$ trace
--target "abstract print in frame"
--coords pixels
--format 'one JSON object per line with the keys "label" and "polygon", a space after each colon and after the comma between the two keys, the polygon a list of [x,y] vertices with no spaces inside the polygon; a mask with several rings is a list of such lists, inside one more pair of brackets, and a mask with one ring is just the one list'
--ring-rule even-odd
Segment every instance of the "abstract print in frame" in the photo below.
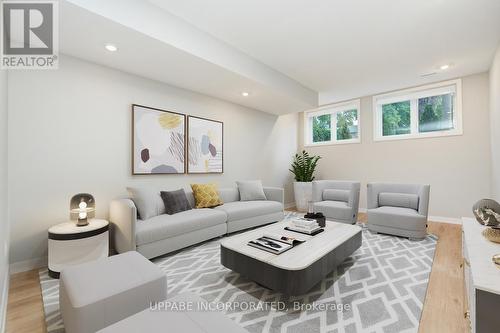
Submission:
{"label": "abstract print in frame", "polygon": [[188,173],[223,173],[223,122],[191,116],[188,116]]}
{"label": "abstract print in frame", "polygon": [[185,115],[169,111],[142,106],[135,104],[132,105],[133,147],[133,155],[132,168],[134,175],[157,174],[181,174],[185,173],[185,139],[186,117]]}

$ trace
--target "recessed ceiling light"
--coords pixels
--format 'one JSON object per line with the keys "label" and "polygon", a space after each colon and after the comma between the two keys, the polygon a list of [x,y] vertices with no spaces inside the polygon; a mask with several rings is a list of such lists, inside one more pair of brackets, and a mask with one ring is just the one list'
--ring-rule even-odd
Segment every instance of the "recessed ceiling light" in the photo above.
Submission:
{"label": "recessed ceiling light", "polygon": [[116,45],[110,44],[106,44],[105,47],[108,51],[113,52],[117,51],[118,49]]}
{"label": "recessed ceiling light", "polygon": [[450,67],[449,64],[444,64],[440,66],[441,71],[442,70],[445,70],[449,68]]}
{"label": "recessed ceiling light", "polygon": [[243,92],[240,94],[244,97],[248,97],[250,94],[247,92]]}

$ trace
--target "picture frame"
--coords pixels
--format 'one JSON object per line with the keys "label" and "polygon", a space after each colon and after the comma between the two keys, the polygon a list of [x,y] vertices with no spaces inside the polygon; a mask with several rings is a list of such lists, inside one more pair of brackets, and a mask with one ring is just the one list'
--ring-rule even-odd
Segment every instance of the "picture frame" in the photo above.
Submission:
{"label": "picture frame", "polygon": [[186,174],[186,142],[187,116],[184,114],[137,104],[132,104],[132,175]]}
{"label": "picture frame", "polygon": [[187,129],[187,151],[186,155],[187,159],[187,173],[192,174],[224,174],[224,122],[195,116],[188,116]]}

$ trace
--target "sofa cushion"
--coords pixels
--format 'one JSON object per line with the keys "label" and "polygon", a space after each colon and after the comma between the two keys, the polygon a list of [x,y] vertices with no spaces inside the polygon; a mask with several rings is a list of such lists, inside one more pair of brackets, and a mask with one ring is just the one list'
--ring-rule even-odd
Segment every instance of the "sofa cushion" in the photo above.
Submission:
{"label": "sofa cushion", "polygon": [[210,183],[212,184],[191,184],[191,186],[195,200],[195,208],[210,208],[218,206],[224,203],[223,202],[220,197],[216,184]]}
{"label": "sofa cushion", "polygon": [[148,219],[149,220],[139,221],[136,225],[136,241],[137,245],[141,245],[146,244],[202,229],[221,224],[226,222],[227,218],[225,212],[204,208],[202,209],[194,209],[182,212],[172,215],[165,214]]}
{"label": "sofa cushion", "polygon": [[264,192],[262,184],[260,180],[254,181],[236,181],[240,195],[241,201],[267,200],[266,196]]}
{"label": "sofa cushion", "polygon": [[228,222],[238,220],[279,212],[283,211],[283,206],[281,203],[274,201],[239,201],[237,202],[232,202],[226,203],[221,206],[215,208],[214,210],[219,211],[224,211],[227,215]]}
{"label": "sofa cushion", "polygon": [[314,203],[314,208],[315,212],[321,212],[329,219],[347,220],[350,221],[353,219],[353,211],[351,207],[345,202],[341,201],[323,201]]}
{"label": "sofa cushion", "polygon": [[165,206],[166,213],[170,215],[184,211],[192,209],[192,208],[188,200],[185,191],[182,189],[174,191],[161,191],[160,194]]}
{"label": "sofa cushion", "polygon": [[410,230],[425,230],[427,221],[426,217],[419,214],[416,210],[409,208],[384,206],[373,209],[368,209],[367,213],[368,217],[368,223],[394,228]]}
{"label": "sofa cushion", "polygon": [[228,202],[239,201],[240,200],[240,196],[239,192],[237,188],[219,188],[218,190],[219,196],[223,202],[224,203]]}
{"label": "sofa cushion", "polygon": [[155,190],[151,188],[145,187],[126,187],[132,200],[136,206],[138,212],[141,219],[145,220],[165,213],[165,206],[162,199],[160,195],[160,191]]}
{"label": "sofa cushion", "polygon": [[323,200],[337,201],[346,202],[346,204],[349,200],[350,192],[349,190],[331,189],[325,189],[323,192]]}
{"label": "sofa cushion", "polygon": [[418,205],[419,199],[418,195],[414,194],[403,193],[399,193],[381,192],[378,197],[378,202],[379,206],[390,206],[395,207],[410,208],[418,211]]}

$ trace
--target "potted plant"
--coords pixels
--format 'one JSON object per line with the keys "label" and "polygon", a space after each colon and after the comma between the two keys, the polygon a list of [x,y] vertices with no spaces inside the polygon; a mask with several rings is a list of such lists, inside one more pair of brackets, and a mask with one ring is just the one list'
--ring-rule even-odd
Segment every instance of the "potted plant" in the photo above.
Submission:
{"label": "potted plant", "polygon": [[290,170],[295,176],[294,189],[295,201],[297,210],[302,211],[306,211],[307,209],[308,202],[312,200],[312,182],[315,178],[314,173],[316,167],[320,156],[310,156],[304,149],[301,154],[296,154]]}

